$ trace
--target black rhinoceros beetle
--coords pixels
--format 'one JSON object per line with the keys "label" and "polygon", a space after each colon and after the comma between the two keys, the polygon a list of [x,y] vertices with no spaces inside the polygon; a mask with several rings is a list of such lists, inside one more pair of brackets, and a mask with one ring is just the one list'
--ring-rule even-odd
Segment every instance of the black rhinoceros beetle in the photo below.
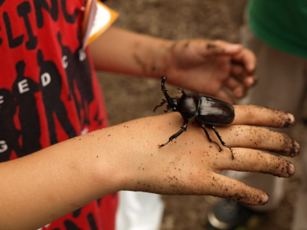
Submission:
{"label": "black rhinoceros beetle", "polygon": [[165,87],[166,76],[163,76],[161,82],[161,89],[166,99],[162,99],[162,103],[154,108],[154,111],[159,107],[167,103],[165,112],[172,111],[177,111],[183,116],[184,122],[179,131],[170,137],[168,142],[158,146],[163,147],[187,130],[188,121],[193,118],[195,118],[205,132],[207,137],[209,141],[215,143],[219,147],[219,151],[222,150],[221,146],[216,142],[211,139],[207,130],[206,126],[210,127],[215,133],[223,146],[229,148],[232,154],[232,159],[234,159],[233,150],[228,146],[227,146],[213,125],[227,125],[231,123],[234,119],[235,114],[234,111],[234,107],[229,103],[223,100],[214,97],[203,95],[196,96],[195,94],[185,93],[183,89],[179,88],[178,87],[179,93],[183,93],[181,97],[170,97]]}

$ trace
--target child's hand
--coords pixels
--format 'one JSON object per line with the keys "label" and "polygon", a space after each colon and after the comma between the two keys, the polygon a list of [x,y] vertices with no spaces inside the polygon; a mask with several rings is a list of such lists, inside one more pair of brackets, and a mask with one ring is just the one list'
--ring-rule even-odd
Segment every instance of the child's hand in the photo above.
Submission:
{"label": "child's hand", "polygon": [[[265,126],[282,128],[291,126],[296,122],[291,114],[256,106],[235,106],[235,119],[232,125],[225,127],[216,127],[222,138],[233,150],[235,159],[232,159],[230,150],[222,145],[222,151],[213,143],[209,142],[203,130],[195,123],[190,122],[186,132],[162,148],[159,148],[159,144],[166,142],[171,135],[180,129],[182,119],[179,113],[172,113],[160,116],[143,118],[114,127],[114,135],[118,134],[128,137],[124,144],[124,151],[121,159],[123,167],[124,178],[123,182],[125,190],[153,192],[163,194],[180,194],[211,195],[226,198],[247,204],[263,204],[268,201],[268,197],[264,192],[246,185],[233,179],[219,174],[219,172],[225,169],[266,173],[282,177],[288,177],[294,174],[295,168],[289,161],[263,151],[266,150],[288,156],[297,156],[299,151],[299,145],[286,135],[256,126]],[[211,138],[220,143],[214,133],[209,130]]]}
{"label": "child's hand", "polygon": [[[233,44],[223,41],[214,41],[201,39],[193,40],[182,40],[175,42],[173,46],[169,49],[170,57],[166,65],[166,72],[162,75],[167,75],[169,78],[169,82],[177,86],[187,89],[221,98],[231,102],[233,95],[236,99],[245,96],[246,90],[254,84],[256,80],[254,73],[256,66],[256,57],[251,51],[238,44]],[[229,89],[228,93],[223,87],[224,86]],[[230,91],[232,95],[228,94]]]}

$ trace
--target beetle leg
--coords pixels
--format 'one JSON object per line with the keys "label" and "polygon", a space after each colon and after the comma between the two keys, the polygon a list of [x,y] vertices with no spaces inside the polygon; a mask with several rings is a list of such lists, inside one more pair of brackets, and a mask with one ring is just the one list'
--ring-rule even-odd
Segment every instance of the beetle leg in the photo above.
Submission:
{"label": "beetle leg", "polygon": [[158,146],[160,147],[160,148],[166,145],[174,139],[178,137],[180,135],[185,131],[187,130],[188,120],[185,119],[183,125],[182,125],[180,130],[176,133],[172,135],[169,139],[169,141],[164,144]]}
{"label": "beetle leg", "polygon": [[232,155],[232,159],[235,159],[234,156],[232,149],[232,148],[225,144],[225,143],[221,138],[221,137],[218,132],[215,128],[214,126],[210,125],[208,125],[209,127],[213,129],[213,130],[216,134],[220,141],[222,145],[230,149]]}
{"label": "beetle leg", "polygon": [[220,145],[216,142],[212,140],[205,126],[202,122],[197,119],[196,120],[200,125],[205,132],[207,137],[209,141],[214,143],[219,147],[219,151],[222,151],[222,149]]}
{"label": "beetle leg", "polygon": [[162,100],[161,104],[156,106],[153,111],[155,112],[158,107],[160,107],[167,102],[165,99],[162,99]]}

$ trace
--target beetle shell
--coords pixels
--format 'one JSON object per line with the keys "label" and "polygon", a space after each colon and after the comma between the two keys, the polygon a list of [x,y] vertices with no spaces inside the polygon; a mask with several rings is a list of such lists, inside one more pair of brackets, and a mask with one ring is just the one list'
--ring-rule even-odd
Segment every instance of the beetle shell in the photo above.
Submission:
{"label": "beetle shell", "polygon": [[181,98],[178,100],[177,111],[181,114],[183,118],[189,120],[197,116],[198,114],[198,110],[199,98],[192,94],[183,94]]}
{"label": "beetle shell", "polygon": [[200,99],[199,112],[198,116],[203,123],[214,125],[226,125],[232,123],[235,117],[234,108],[231,104],[223,100],[218,99],[218,98],[207,96],[199,96]]}

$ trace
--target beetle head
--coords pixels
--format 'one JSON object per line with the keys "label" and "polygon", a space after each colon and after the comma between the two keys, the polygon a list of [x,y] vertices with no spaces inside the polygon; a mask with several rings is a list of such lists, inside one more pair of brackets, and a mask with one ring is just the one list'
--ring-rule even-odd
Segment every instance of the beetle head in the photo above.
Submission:
{"label": "beetle head", "polygon": [[166,106],[167,110],[165,111],[169,111],[169,110],[173,111],[177,111],[177,107],[178,97],[169,97],[169,96],[165,99],[167,99],[167,103],[168,105]]}
{"label": "beetle head", "polygon": [[155,111],[158,107],[160,107],[166,103],[167,103],[166,107],[166,111],[165,109],[164,112],[173,111],[177,111],[177,103],[179,99],[178,97],[170,97],[166,92],[165,94],[166,99],[162,99],[162,101],[160,105],[157,105],[154,109],[154,113]]}

